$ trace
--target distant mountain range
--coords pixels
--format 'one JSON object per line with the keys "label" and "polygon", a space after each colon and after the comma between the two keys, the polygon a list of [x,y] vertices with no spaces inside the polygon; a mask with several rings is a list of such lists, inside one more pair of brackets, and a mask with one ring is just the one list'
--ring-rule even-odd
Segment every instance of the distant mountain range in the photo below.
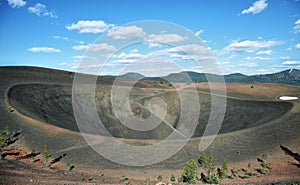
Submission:
{"label": "distant mountain range", "polygon": [[[223,76],[225,81],[225,82],[244,83],[277,83],[293,85],[300,86],[300,69],[291,69],[280,72],[270,74],[252,75],[250,76],[239,73],[236,73]],[[16,80],[22,80],[21,75],[35,79],[34,78],[42,73],[48,75],[43,75],[48,79],[55,79],[59,78],[64,77],[65,81],[73,81],[74,73],[69,71],[65,71],[45,68],[38,67],[22,66],[2,66],[0,69],[0,82],[8,78],[13,78]],[[215,82],[219,80],[221,76],[220,75],[200,73],[189,71],[185,71],[183,72],[170,74],[166,76],[162,77],[146,77],[141,74],[133,72],[118,76],[126,79],[140,79],[158,81],[162,80],[167,81],[178,83],[202,82],[207,82],[207,78],[208,79],[213,82]],[[99,78],[99,82],[108,84],[112,82],[116,76],[103,76]]]}
{"label": "distant mountain range", "polygon": [[[236,73],[223,76],[225,81],[225,82],[246,83],[278,83],[294,85],[300,86],[300,70],[296,69],[289,69],[291,70],[286,70],[281,72],[269,74],[258,75],[254,75],[248,76],[240,73]],[[207,79],[214,82],[219,80],[221,76],[220,75],[200,73],[189,71],[184,71],[184,72],[169,74],[168,76],[160,77],[146,77],[138,73],[128,73],[120,76],[123,78],[140,79],[159,81],[161,80],[165,81],[165,80],[178,83],[188,83],[192,81],[195,82],[207,82],[208,80]]]}

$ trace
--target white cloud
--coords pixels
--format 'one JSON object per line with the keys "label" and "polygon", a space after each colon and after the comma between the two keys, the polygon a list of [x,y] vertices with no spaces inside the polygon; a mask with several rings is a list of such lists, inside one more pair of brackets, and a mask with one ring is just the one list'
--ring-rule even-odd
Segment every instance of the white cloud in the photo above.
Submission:
{"label": "white cloud", "polygon": [[247,9],[245,9],[240,13],[245,14],[250,14],[248,13],[256,14],[262,12],[266,7],[267,9],[268,3],[267,5],[266,0],[259,0],[255,2],[254,2],[252,6]]}
{"label": "white cloud", "polygon": [[270,60],[270,58],[268,58],[257,56],[259,57],[247,57],[243,59],[247,61],[256,60]]}
{"label": "white cloud", "polygon": [[177,34],[153,34],[149,35],[147,39],[149,41],[147,42],[160,43],[158,42],[165,43],[174,43],[184,41],[186,38]]}
{"label": "white cloud", "polygon": [[146,55],[139,53],[139,51],[137,50],[133,50],[128,53],[125,53],[123,52],[115,56],[114,57],[114,58],[123,59],[137,59],[146,58]]}
{"label": "white cloud", "polygon": [[298,49],[300,49],[300,44],[296,44],[296,46],[294,46]]}
{"label": "white cloud", "polygon": [[114,60],[113,63],[132,63],[137,61],[137,59],[116,59],[118,60]]}
{"label": "white cloud", "polygon": [[102,65],[104,64],[91,64],[89,65],[80,65],[82,66],[78,65],[74,65],[69,68],[73,69],[81,69],[85,70],[96,69],[104,66]]}
{"label": "white cloud", "polygon": [[70,41],[71,40],[67,37],[62,37],[58,35],[55,35],[51,38],[57,39],[61,39],[66,41]]}
{"label": "white cloud", "polygon": [[217,65],[225,65],[230,64],[230,62],[216,62]]}
{"label": "white cloud", "polygon": [[199,35],[205,31],[201,29],[194,34],[197,36],[201,36]]}
{"label": "white cloud", "polygon": [[20,0],[7,0],[9,6],[11,6],[13,8],[18,8],[22,7],[26,5],[26,1]]}
{"label": "white cloud", "polygon": [[69,64],[65,62],[61,62],[60,65],[63,66],[69,66],[67,67],[71,66]]}
{"label": "white cloud", "polygon": [[260,40],[256,41],[248,40],[244,40],[246,41],[237,42],[239,41],[234,41],[222,50],[225,52],[246,52],[251,53],[257,51],[261,49],[264,49],[269,48],[273,46],[282,44],[282,42],[278,41],[264,41]]}
{"label": "white cloud", "polygon": [[288,56],[281,56],[280,59],[285,60],[287,60],[291,58]]}
{"label": "white cloud", "polygon": [[252,63],[247,63],[239,64],[239,66],[249,67],[250,68],[257,67],[258,66],[257,63],[251,62]]}
{"label": "white cloud", "polygon": [[295,25],[293,29],[296,30],[294,31],[300,33],[300,19],[299,19],[294,23]]}
{"label": "white cloud", "polygon": [[176,47],[160,50],[153,52],[148,54],[148,56],[162,56],[166,57],[167,56],[174,59],[185,60],[194,60],[192,59],[199,60],[213,60],[213,56],[212,56],[210,48],[202,45],[191,44],[187,44],[187,45],[176,46]]}
{"label": "white cloud", "polygon": [[145,40],[145,44],[146,42],[149,46],[149,48],[157,47],[161,47],[161,44],[159,43],[174,43],[183,41],[187,38],[182,36],[181,36],[177,34],[168,34],[162,33],[164,34],[152,34],[148,36]]}
{"label": "white cloud", "polygon": [[78,56],[74,56],[71,58],[76,59],[82,60],[81,59],[87,58],[89,57],[82,55],[84,56],[79,55]]}
{"label": "white cloud", "polygon": [[82,45],[78,45],[71,47],[75,50],[84,50],[97,51],[110,52],[114,52],[116,49],[116,47],[112,45],[110,45],[106,43],[102,43],[100,44],[92,44]]}
{"label": "white cloud", "polygon": [[257,69],[256,71],[260,73],[261,74],[267,74],[274,73],[274,68],[270,68],[266,69]]}
{"label": "white cloud", "polygon": [[238,55],[233,54],[229,56],[228,59],[229,60],[234,58]]}
{"label": "white cloud", "polygon": [[107,31],[113,27],[114,27],[114,24],[108,24],[101,20],[80,20],[76,23],[72,23],[71,25],[66,26],[66,29],[71,30],[78,30],[80,34],[81,33],[94,33],[92,34],[102,33]]}
{"label": "white cloud", "polygon": [[115,55],[112,56],[113,59],[116,59],[112,62],[115,63],[131,63],[139,61],[140,63],[142,58],[143,60],[147,59],[147,55],[140,53],[139,52],[137,49],[133,49],[135,50],[132,50],[128,53],[123,52],[119,54]]}
{"label": "white cloud", "polygon": [[87,49],[91,46],[89,45],[75,45],[77,46],[73,46],[72,49],[77,50],[89,50]]}
{"label": "white cloud", "polygon": [[179,61],[186,60],[207,60],[212,60],[214,59],[211,53],[210,52],[210,48],[204,46],[193,44],[188,44],[190,45],[185,45],[174,47],[169,48],[155,51],[145,54],[140,53],[138,50],[133,50],[128,53],[123,52],[112,57],[114,63],[127,63],[140,62],[150,58],[162,58],[160,57],[166,58],[172,60],[181,60]]}
{"label": "white cloud", "polygon": [[300,61],[286,61],[281,64],[285,65],[299,65],[300,63]]}
{"label": "white cloud", "polygon": [[119,27],[112,30],[108,32],[107,36],[112,37],[114,39],[125,39],[129,40],[139,38],[141,38],[145,36],[145,33],[144,33],[142,28],[132,25],[134,26]]}
{"label": "white cloud", "polygon": [[54,11],[51,11],[47,10],[46,6],[40,3],[35,4],[33,7],[29,7],[28,9],[28,12],[31,13],[36,14],[38,16],[49,16],[51,18],[58,18]]}
{"label": "white cloud", "polygon": [[210,48],[203,45],[189,44],[186,45],[178,46],[172,49],[174,51],[182,51],[186,52],[191,55],[197,55],[206,54],[211,52]]}
{"label": "white cloud", "polygon": [[34,53],[39,52],[54,53],[62,52],[61,51],[60,49],[59,49],[47,47],[33,47],[26,50],[29,50],[27,51],[36,52]]}
{"label": "white cloud", "polygon": [[148,44],[150,49],[151,48],[158,48],[162,47],[162,45],[156,42],[150,42]]}
{"label": "white cloud", "polygon": [[126,69],[125,67],[121,72],[120,70],[120,74],[123,74],[129,72],[137,72],[142,74],[146,76],[165,76],[172,72],[174,73],[182,71],[182,68],[180,68],[169,61],[170,60],[159,58],[153,58],[149,57],[151,58],[147,58],[140,61],[137,61],[133,63],[122,64],[122,65],[126,65]]}
{"label": "white cloud", "polygon": [[255,54],[260,55],[271,55],[272,54],[272,50],[262,50],[264,51],[259,51]]}

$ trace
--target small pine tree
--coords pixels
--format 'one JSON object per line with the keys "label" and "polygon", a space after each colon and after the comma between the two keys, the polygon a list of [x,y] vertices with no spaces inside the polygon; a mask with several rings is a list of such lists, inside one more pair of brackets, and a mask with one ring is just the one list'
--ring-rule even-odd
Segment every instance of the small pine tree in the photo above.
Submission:
{"label": "small pine tree", "polygon": [[34,161],[35,163],[35,150],[33,149],[30,155],[33,163]]}
{"label": "small pine tree", "polygon": [[10,134],[10,130],[8,126],[5,126],[4,130],[0,130],[0,149],[4,148],[4,147],[8,146],[10,140],[9,136]]}
{"label": "small pine tree", "polygon": [[272,171],[272,163],[267,163],[267,154],[263,154],[261,158],[260,164],[261,168],[255,170],[258,172],[262,174],[266,174]]}
{"label": "small pine tree", "polygon": [[80,174],[80,180],[83,181],[85,180],[85,176],[82,174]]}
{"label": "small pine tree", "polygon": [[168,86],[171,87],[173,86],[172,83],[168,83]]}
{"label": "small pine tree", "polygon": [[160,80],[160,84],[163,84],[163,80],[161,78]]}
{"label": "small pine tree", "polygon": [[233,168],[232,170],[231,168],[231,176],[230,174],[229,178],[233,179],[238,177],[239,169],[237,169]]}
{"label": "small pine tree", "polygon": [[145,185],[150,185],[151,183],[150,184],[150,179],[148,177],[145,182]]}
{"label": "small pine tree", "polygon": [[8,142],[8,138],[4,137],[0,137],[0,149],[1,149],[7,146],[9,141]]}
{"label": "small pine tree", "polygon": [[187,162],[185,167],[184,168],[182,175],[182,181],[185,182],[191,183],[195,182],[198,176],[198,167],[196,162],[194,162],[196,161],[192,159]]}
{"label": "small pine tree", "polygon": [[66,167],[67,170],[70,171],[71,171],[74,166],[71,165],[70,162],[67,162]]}
{"label": "small pine tree", "polygon": [[163,178],[160,174],[157,178],[157,179],[160,183],[163,179]]}
{"label": "small pine tree", "polygon": [[248,163],[247,170],[245,172],[245,176],[257,176],[257,174],[253,172],[251,172],[251,165],[252,164]]}
{"label": "small pine tree", "polygon": [[207,160],[207,162],[204,168],[206,170],[207,174],[206,179],[207,183],[216,184],[218,184],[220,181],[219,177],[215,172],[215,163],[213,157],[209,157]]}
{"label": "small pine tree", "polygon": [[226,160],[223,160],[222,166],[221,169],[219,176],[221,179],[227,178],[228,176],[228,169]]}
{"label": "small pine tree", "polygon": [[48,161],[51,156],[51,155],[48,149],[48,147],[45,143],[44,148],[43,154],[45,161],[45,166],[48,167],[49,166]]}
{"label": "small pine tree", "polygon": [[209,157],[207,161],[207,163],[205,167],[205,169],[207,173],[207,179],[212,179],[212,178],[214,174],[215,169],[215,165],[213,157]]}
{"label": "small pine tree", "polygon": [[172,174],[170,178],[171,183],[172,182],[175,182],[176,180],[174,175]]}
{"label": "small pine tree", "polygon": [[201,152],[198,158],[198,162],[200,167],[205,167],[206,163],[207,158],[206,160],[206,154],[203,152]]}

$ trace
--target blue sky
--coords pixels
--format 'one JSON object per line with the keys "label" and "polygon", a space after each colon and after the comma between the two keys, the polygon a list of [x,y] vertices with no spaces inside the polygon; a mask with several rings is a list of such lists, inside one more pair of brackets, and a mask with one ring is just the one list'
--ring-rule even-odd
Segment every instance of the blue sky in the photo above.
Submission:
{"label": "blue sky", "polygon": [[[90,0],[74,0],[70,1],[46,0],[35,1],[23,0],[0,0],[0,66],[21,65],[46,67],[74,71],[79,70],[79,63],[89,46],[97,39],[122,25],[137,21],[150,20],[158,20],[171,22],[184,27],[200,38],[211,51],[223,74],[240,72],[246,74],[272,73],[291,68],[300,68],[300,0],[220,0],[160,1],[156,0],[148,1],[132,1],[126,0],[122,1],[112,0],[108,1]],[[99,47],[111,52],[112,60],[119,60],[118,65],[108,65],[103,74],[117,74],[121,68],[138,60],[144,60],[145,64],[150,66],[151,61],[144,58],[150,53],[161,53],[165,52],[174,54],[173,48],[166,48],[158,42],[163,41],[176,43],[178,48],[192,49],[183,43],[180,46],[182,35],[169,33],[165,34],[152,35],[151,39],[155,41],[146,46],[126,49],[122,51],[116,51],[113,45],[102,43]],[[194,67],[176,52],[176,64],[180,65],[180,70],[190,70],[201,72],[201,67]],[[129,34],[138,34],[144,32],[132,26]],[[194,51],[198,46],[193,46]]]}

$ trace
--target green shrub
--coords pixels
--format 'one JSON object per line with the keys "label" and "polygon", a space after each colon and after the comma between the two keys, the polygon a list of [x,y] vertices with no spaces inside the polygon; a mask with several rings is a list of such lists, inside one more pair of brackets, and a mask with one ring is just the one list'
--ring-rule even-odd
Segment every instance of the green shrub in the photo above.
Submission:
{"label": "green shrub", "polygon": [[71,171],[74,167],[73,164],[72,166],[70,162],[67,162],[66,167],[67,171]]}
{"label": "green shrub", "polygon": [[4,126],[6,127],[2,130],[0,130],[0,149],[1,149],[9,145],[9,143],[13,136],[11,136],[11,134],[10,130],[8,126]]}
{"label": "green shrub", "polygon": [[175,182],[176,180],[175,176],[172,174],[170,178],[171,183],[172,182]]}
{"label": "green shrub", "polygon": [[33,163],[35,160],[35,150],[33,149],[30,155]]}
{"label": "green shrub", "polygon": [[[11,131],[8,126],[4,126],[6,127],[2,130],[0,130],[0,153],[4,147],[6,147],[16,141],[17,139],[18,134],[21,133],[21,130],[16,133],[15,131]],[[2,157],[2,155],[0,155],[0,160]]]}
{"label": "green shrub", "polygon": [[183,182],[183,177],[181,175],[178,179],[179,184],[181,182]]}
{"label": "green shrub", "polygon": [[201,152],[198,158],[198,162],[200,167],[205,167],[206,163],[207,158],[206,160],[206,154],[203,152]]}
{"label": "green shrub", "polygon": [[150,179],[148,177],[145,182],[145,185],[150,185],[151,183],[150,184]]}
{"label": "green shrub", "polygon": [[121,182],[125,184],[123,185],[128,185],[131,183],[127,180],[129,179],[125,176],[121,176],[120,181]]}
{"label": "green shrub", "polygon": [[82,174],[80,174],[80,180],[83,181],[85,180],[85,176]]}
{"label": "green shrub", "polygon": [[257,176],[257,174],[253,172],[251,172],[251,164],[249,163],[247,167],[247,170],[245,172],[245,176]]}
{"label": "green shrub", "polygon": [[48,161],[51,156],[51,155],[48,149],[48,147],[45,143],[44,147],[43,156],[45,160],[45,166],[48,167],[49,166]]}
{"label": "green shrub", "polygon": [[160,174],[157,178],[157,179],[159,182],[163,180],[163,178]]}
{"label": "green shrub", "polygon": [[182,175],[182,181],[185,182],[192,183],[196,182],[196,180],[198,176],[198,167],[196,162],[194,162],[196,161],[192,159],[187,162],[185,167],[184,168]]}
{"label": "green shrub", "polygon": [[229,178],[233,179],[238,177],[239,169],[237,169],[233,168],[232,170],[231,168],[231,176],[230,174]]}
{"label": "green shrub", "polygon": [[224,159],[222,165],[221,170],[219,176],[221,179],[224,179],[228,177],[228,172],[227,161],[225,160]]}
{"label": "green shrub", "polygon": [[272,163],[267,163],[267,154],[263,154],[261,157],[261,159],[259,160],[261,168],[255,170],[258,172],[262,174],[266,174],[272,171]]}
{"label": "green shrub", "polygon": [[171,87],[173,86],[172,83],[168,83],[168,86]]}
{"label": "green shrub", "polygon": [[4,148],[4,147],[8,146],[8,141],[9,143],[8,138],[4,137],[0,137],[0,148]]}
{"label": "green shrub", "polygon": [[204,168],[205,169],[207,174],[206,175],[206,179],[207,183],[213,184],[217,184],[221,181],[220,180],[218,176],[215,172],[215,167],[216,169],[213,157],[209,157],[207,160],[206,164]]}
{"label": "green shrub", "polygon": [[238,176],[242,179],[246,179],[251,177],[248,175],[244,175],[242,176]]}

